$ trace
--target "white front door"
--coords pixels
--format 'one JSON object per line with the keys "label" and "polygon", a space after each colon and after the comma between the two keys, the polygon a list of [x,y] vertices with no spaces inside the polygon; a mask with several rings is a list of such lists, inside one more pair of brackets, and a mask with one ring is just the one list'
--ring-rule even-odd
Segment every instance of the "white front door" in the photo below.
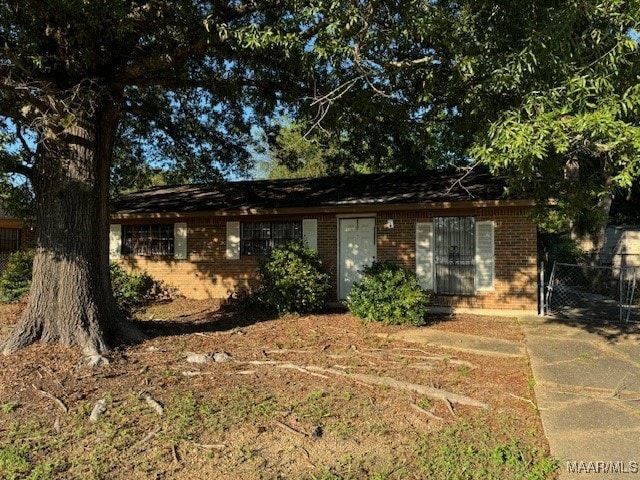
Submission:
{"label": "white front door", "polygon": [[338,254],[339,266],[339,298],[345,300],[354,283],[359,280],[362,269],[366,266],[371,264],[375,259],[376,252],[375,233],[375,218],[345,218],[339,220],[339,250]]}

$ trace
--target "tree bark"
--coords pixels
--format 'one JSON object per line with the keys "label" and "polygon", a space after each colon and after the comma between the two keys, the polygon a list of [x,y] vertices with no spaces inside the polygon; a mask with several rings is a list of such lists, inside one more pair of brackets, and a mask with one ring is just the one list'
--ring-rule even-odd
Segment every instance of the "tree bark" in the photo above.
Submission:
{"label": "tree bark", "polygon": [[87,356],[105,354],[116,341],[133,341],[141,339],[142,335],[119,311],[111,290],[108,253],[109,209],[109,171],[119,114],[117,102],[111,94],[93,90],[87,93],[61,122],[41,126],[33,180],[36,202],[36,251],[33,269],[33,280],[28,304],[22,317],[2,347],[2,351],[6,355],[37,341],[51,342],[80,347]]}

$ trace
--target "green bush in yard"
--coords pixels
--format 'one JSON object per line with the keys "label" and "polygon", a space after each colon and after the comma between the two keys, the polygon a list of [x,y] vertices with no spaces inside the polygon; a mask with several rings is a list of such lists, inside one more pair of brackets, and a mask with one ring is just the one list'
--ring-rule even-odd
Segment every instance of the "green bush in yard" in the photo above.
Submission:
{"label": "green bush in yard", "polygon": [[310,248],[302,241],[294,241],[276,248],[267,255],[260,265],[261,285],[258,295],[261,302],[281,314],[286,313],[295,313],[304,314],[319,310],[325,305],[330,288],[328,275],[323,271],[322,264],[316,252]]}
{"label": "green bush in yard", "polygon": [[407,324],[418,325],[423,324],[428,308],[430,297],[428,293],[422,289],[414,272],[389,262],[375,262],[370,266],[365,267],[360,280],[354,284],[348,297],[347,304],[351,312],[366,322],[377,321],[387,324]]}
{"label": "green bush in yard", "polygon": [[4,269],[0,275],[0,303],[9,303],[20,298],[30,290],[32,278],[32,271],[34,251],[18,251],[10,255]]}
{"label": "green bush in yard", "polygon": [[129,273],[119,265],[115,263],[110,263],[110,274],[113,294],[120,308],[128,311],[145,306],[155,301],[170,297],[171,293],[159,282],[145,272],[137,273]]}
{"label": "green bush in yard", "polygon": [[[114,296],[119,306],[124,310],[131,310],[145,305],[160,299],[167,298],[173,293],[146,273],[135,274],[126,272],[123,268],[113,262],[110,266],[111,280]],[[7,303],[17,300],[23,295],[29,292],[31,285],[34,251],[16,252],[10,255],[6,266],[0,277],[0,303]]]}

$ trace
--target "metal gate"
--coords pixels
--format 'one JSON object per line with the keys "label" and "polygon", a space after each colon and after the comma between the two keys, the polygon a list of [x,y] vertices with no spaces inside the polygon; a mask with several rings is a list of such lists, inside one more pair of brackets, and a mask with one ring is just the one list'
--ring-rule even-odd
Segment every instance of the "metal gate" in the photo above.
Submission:
{"label": "metal gate", "polygon": [[556,262],[553,266],[544,294],[543,309],[542,314],[577,316],[586,316],[610,320],[616,317],[620,322],[640,321],[640,317],[636,318],[638,307],[635,303],[636,271],[634,267],[615,267],[569,264]]}
{"label": "metal gate", "polygon": [[475,222],[473,217],[435,217],[434,222],[435,228],[434,235],[435,241],[434,256],[436,285],[435,289],[437,294],[473,295],[475,291]]}

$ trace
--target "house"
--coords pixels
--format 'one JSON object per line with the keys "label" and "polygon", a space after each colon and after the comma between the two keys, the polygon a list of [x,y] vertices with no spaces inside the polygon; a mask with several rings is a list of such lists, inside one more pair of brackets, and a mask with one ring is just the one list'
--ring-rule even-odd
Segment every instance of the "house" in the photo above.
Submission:
{"label": "house", "polygon": [[0,271],[1,273],[10,254],[16,251],[23,250],[33,245],[34,238],[31,230],[26,228],[20,221],[12,217],[0,209]]}
{"label": "house", "polygon": [[176,287],[187,297],[195,299],[225,297],[236,290],[249,288],[256,283],[258,263],[266,251],[290,239],[304,238],[317,252],[331,275],[333,300],[345,299],[363,267],[375,260],[395,262],[416,272],[423,287],[435,291],[435,305],[451,307],[537,311],[537,275],[536,226],[530,215],[533,205],[532,200],[505,196],[505,179],[492,176],[485,168],[477,167],[470,170],[436,170],[422,175],[400,174],[376,174],[346,177],[229,182],[218,186],[183,185],[152,188],[127,195],[114,203],[110,236],[110,259],[133,269],[142,270]]}

